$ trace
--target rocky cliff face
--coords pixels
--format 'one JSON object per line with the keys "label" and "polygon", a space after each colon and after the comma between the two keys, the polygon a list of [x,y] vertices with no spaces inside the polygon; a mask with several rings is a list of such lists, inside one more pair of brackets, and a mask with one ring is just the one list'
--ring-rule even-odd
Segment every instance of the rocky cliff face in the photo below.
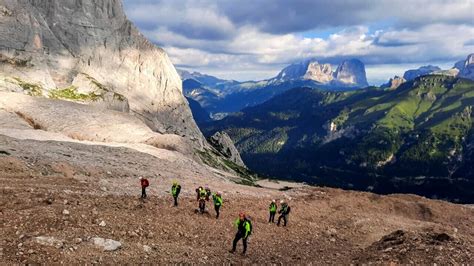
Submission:
{"label": "rocky cliff face", "polygon": [[455,68],[459,68],[459,72],[458,76],[463,78],[467,78],[473,80],[474,80],[474,54],[470,54],[466,59],[466,60],[456,63]]}
{"label": "rocky cliff face", "polygon": [[297,79],[301,79],[306,73],[308,69],[308,65],[312,62],[309,60],[293,64],[290,65],[284,68],[274,79],[274,80],[281,81],[285,81]]}
{"label": "rocky cliff face", "polygon": [[356,59],[350,59],[352,60],[347,60],[340,64],[334,73],[334,77],[337,83],[341,83],[348,86],[361,87],[369,86],[366,77],[365,66],[360,60]]}
{"label": "rocky cliff face", "polygon": [[407,70],[404,74],[403,78],[408,81],[412,80],[420,76],[426,75],[434,72],[441,71],[441,70],[442,69],[437,66],[430,65],[426,66],[423,66],[417,69],[415,69]]}
{"label": "rocky cliff face", "polygon": [[165,52],[147,40],[126,17],[120,0],[101,0],[89,1],[67,0],[58,1],[50,0],[1,0],[0,5],[0,34],[9,38],[0,38],[0,72],[3,76],[3,90],[13,87],[4,85],[8,83],[24,88],[31,95],[31,88],[34,88],[34,95],[48,97],[65,95],[73,99],[91,97],[91,102],[95,101],[97,87],[105,94],[109,93],[109,97],[103,97],[104,101],[117,101],[126,103],[118,106],[112,103],[113,109],[129,110],[156,132],[176,134],[191,140],[202,147],[204,139],[193,119],[186,101],[182,93],[181,80]]}
{"label": "rocky cliff face", "polygon": [[240,166],[245,167],[246,167],[241,157],[239,152],[235,146],[232,140],[227,133],[223,132],[217,132],[209,138],[209,142],[220,152],[227,158],[232,162]]}
{"label": "rocky cliff face", "polygon": [[317,82],[324,85],[335,86],[360,87],[368,86],[364,64],[360,60],[354,59],[350,59],[342,62],[334,72],[330,64],[322,64],[314,60],[307,60],[299,63],[293,64],[283,69],[273,80],[274,81],[309,80]]}
{"label": "rocky cliff face", "polygon": [[308,66],[305,74],[303,77],[304,79],[313,80],[317,82],[323,83],[327,83],[333,80],[333,76],[332,75],[333,73],[332,68],[330,64],[321,64],[317,62],[310,62]]}

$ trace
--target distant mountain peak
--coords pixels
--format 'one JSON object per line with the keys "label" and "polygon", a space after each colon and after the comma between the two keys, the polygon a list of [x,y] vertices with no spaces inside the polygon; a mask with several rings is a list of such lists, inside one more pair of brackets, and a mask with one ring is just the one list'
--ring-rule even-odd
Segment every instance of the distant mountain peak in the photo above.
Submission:
{"label": "distant mountain peak", "polygon": [[334,74],[334,77],[337,82],[345,85],[357,87],[364,87],[368,86],[366,75],[365,66],[360,60],[356,59],[349,59],[351,60],[346,60],[341,63],[336,70]]}
{"label": "distant mountain peak", "polygon": [[360,60],[356,59],[344,60],[334,72],[331,64],[324,64],[319,62],[315,59],[308,59],[306,60],[292,64],[284,68],[276,77],[271,80],[274,82],[282,82],[296,80],[310,80],[325,85],[351,87],[363,87],[368,86],[365,69],[365,65]]}
{"label": "distant mountain peak", "polygon": [[437,66],[429,65],[425,65],[427,66],[422,66],[417,69],[412,69],[408,70],[404,73],[403,78],[408,81],[413,80],[418,77],[421,76],[429,74],[434,72],[441,71],[441,70],[442,69]]}
{"label": "distant mountain peak", "polygon": [[200,73],[195,71],[191,72],[186,70],[181,69],[177,69],[177,71],[183,81],[190,79],[197,81],[202,84],[208,86],[215,86],[219,84],[233,82],[235,82],[227,80],[218,78],[214,76]]}
{"label": "distant mountain peak", "polygon": [[406,80],[404,78],[397,75],[393,76],[395,77],[389,79],[389,81],[385,84],[384,84],[380,87],[385,88],[395,89],[397,88],[402,84],[406,82]]}
{"label": "distant mountain peak", "polygon": [[466,60],[457,62],[455,66],[455,68],[459,69],[459,72],[458,76],[460,77],[469,79],[474,80],[474,53],[472,53],[467,56]]}
{"label": "distant mountain peak", "polygon": [[308,65],[306,72],[303,78],[309,80],[313,80],[322,83],[327,83],[333,80],[333,73],[332,66],[329,64],[321,64],[316,61],[311,61]]}

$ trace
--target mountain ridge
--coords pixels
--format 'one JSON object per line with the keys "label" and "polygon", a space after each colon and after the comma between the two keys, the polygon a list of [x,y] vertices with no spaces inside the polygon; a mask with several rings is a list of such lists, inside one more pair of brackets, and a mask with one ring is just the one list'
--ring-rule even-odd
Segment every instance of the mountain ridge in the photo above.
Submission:
{"label": "mountain ridge", "polygon": [[[203,127],[205,134],[212,134],[215,130],[227,132],[235,143],[245,163],[260,174],[319,184],[387,193],[400,191],[469,202],[473,195],[467,188],[474,186],[474,172],[471,166],[472,156],[472,107],[474,103],[474,81],[442,75],[427,75],[404,83],[395,89],[370,88],[362,90],[346,92],[329,92],[306,88],[295,88],[259,105],[247,108],[220,121],[211,122]],[[445,186],[442,190],[440,184]]]}
{"label": "mountain ridge", "polygon": [[226,113],[239,111],[243,108],[256,105],[265,101],[276,95],[294,87],[305,86],[330,90],[349,90],[368,86],[364,65],[359,59],[343,60],[334,72],[330,64],[319,64],[315,59],[309,59],[298,63],[290,65],[281,70],[279,74],[273,78],[259,81],[252,81],[238,82],[234,80],[225,80],[197,72],[190,73],[189,71],[180,70],[183,80],[183,89],[186,96],[195,100],[215,118],[220,118],[225,117]]}

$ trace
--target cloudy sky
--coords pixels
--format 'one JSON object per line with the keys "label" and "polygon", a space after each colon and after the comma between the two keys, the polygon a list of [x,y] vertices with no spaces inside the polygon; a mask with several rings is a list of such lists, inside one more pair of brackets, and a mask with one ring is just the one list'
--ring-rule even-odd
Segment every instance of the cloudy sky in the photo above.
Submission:
{"label": "cloudy sky", "polygon": [[402,75],[405,69],[427,64],[436,64],[443,68],[449,68],[457,61],[474,52],[474,0],[279,0],[125,0],[125,9],[129,17],[149,39],[166,50],[177,67],[215,75],[228,79],[245,80],[255,80],[273,77],[286,65],[307,58],[313,58],[335,65],[347,58],[358,58],[366,64],[368,78],[370,83],[379,84],[395,74]]}

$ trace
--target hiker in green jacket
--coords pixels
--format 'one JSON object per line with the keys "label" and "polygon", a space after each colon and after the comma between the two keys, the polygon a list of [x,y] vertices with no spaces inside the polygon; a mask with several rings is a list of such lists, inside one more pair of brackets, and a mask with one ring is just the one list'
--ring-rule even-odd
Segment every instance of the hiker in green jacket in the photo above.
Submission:
{"label": "hiker in green jacket", "polygon": [[270,204],[269,209],[270,215],[269,219],[269,223],[273,223],[276,221],[274,221],[277,210],[277,207],[276,200],[272,200],[272,202]]}
{"label": "hiker in green jacket", "polygon": [[235,225],[237,228],[237,232],[233,241],[233,246],[231,251],[229,252],[233,253],[236,251],[236,247],[239,240],[242,239],[243,243],[243,250],[242,254],[245,254],[247,250],[247,242],[248,238],[252,232],[252,226],[250,220],[248,219],[247,218],[245,214],[241,212],[239,215],[239,218],[235,221]]}
{"label": "hiker in green jacket", "polygon": [[178,206],[178,198],[181,188],[182,187],[178,184],[179,183],[175,181],[172,186],[171,191],[172,195],[174,199],[174,205],[175,207]]}
{"label": "hiker in green jacket", "polygon": [[220,208],[223,204],[222,193],[220,192],[216,192],[218,193],[214,193],[212,197],[213,199],[215,209],[216,213],[216,219],[220,218],[219,217],[220,212]]}
{"label": "hiker in green jacket", "polygon": [[206,199],[205,201],[206,196],[206,192],[204,188],[201,186],[196,189],[197,196],[197,200],[199,204],[199,207],[198,212],[202,214],[205,212],[205,207]]}

